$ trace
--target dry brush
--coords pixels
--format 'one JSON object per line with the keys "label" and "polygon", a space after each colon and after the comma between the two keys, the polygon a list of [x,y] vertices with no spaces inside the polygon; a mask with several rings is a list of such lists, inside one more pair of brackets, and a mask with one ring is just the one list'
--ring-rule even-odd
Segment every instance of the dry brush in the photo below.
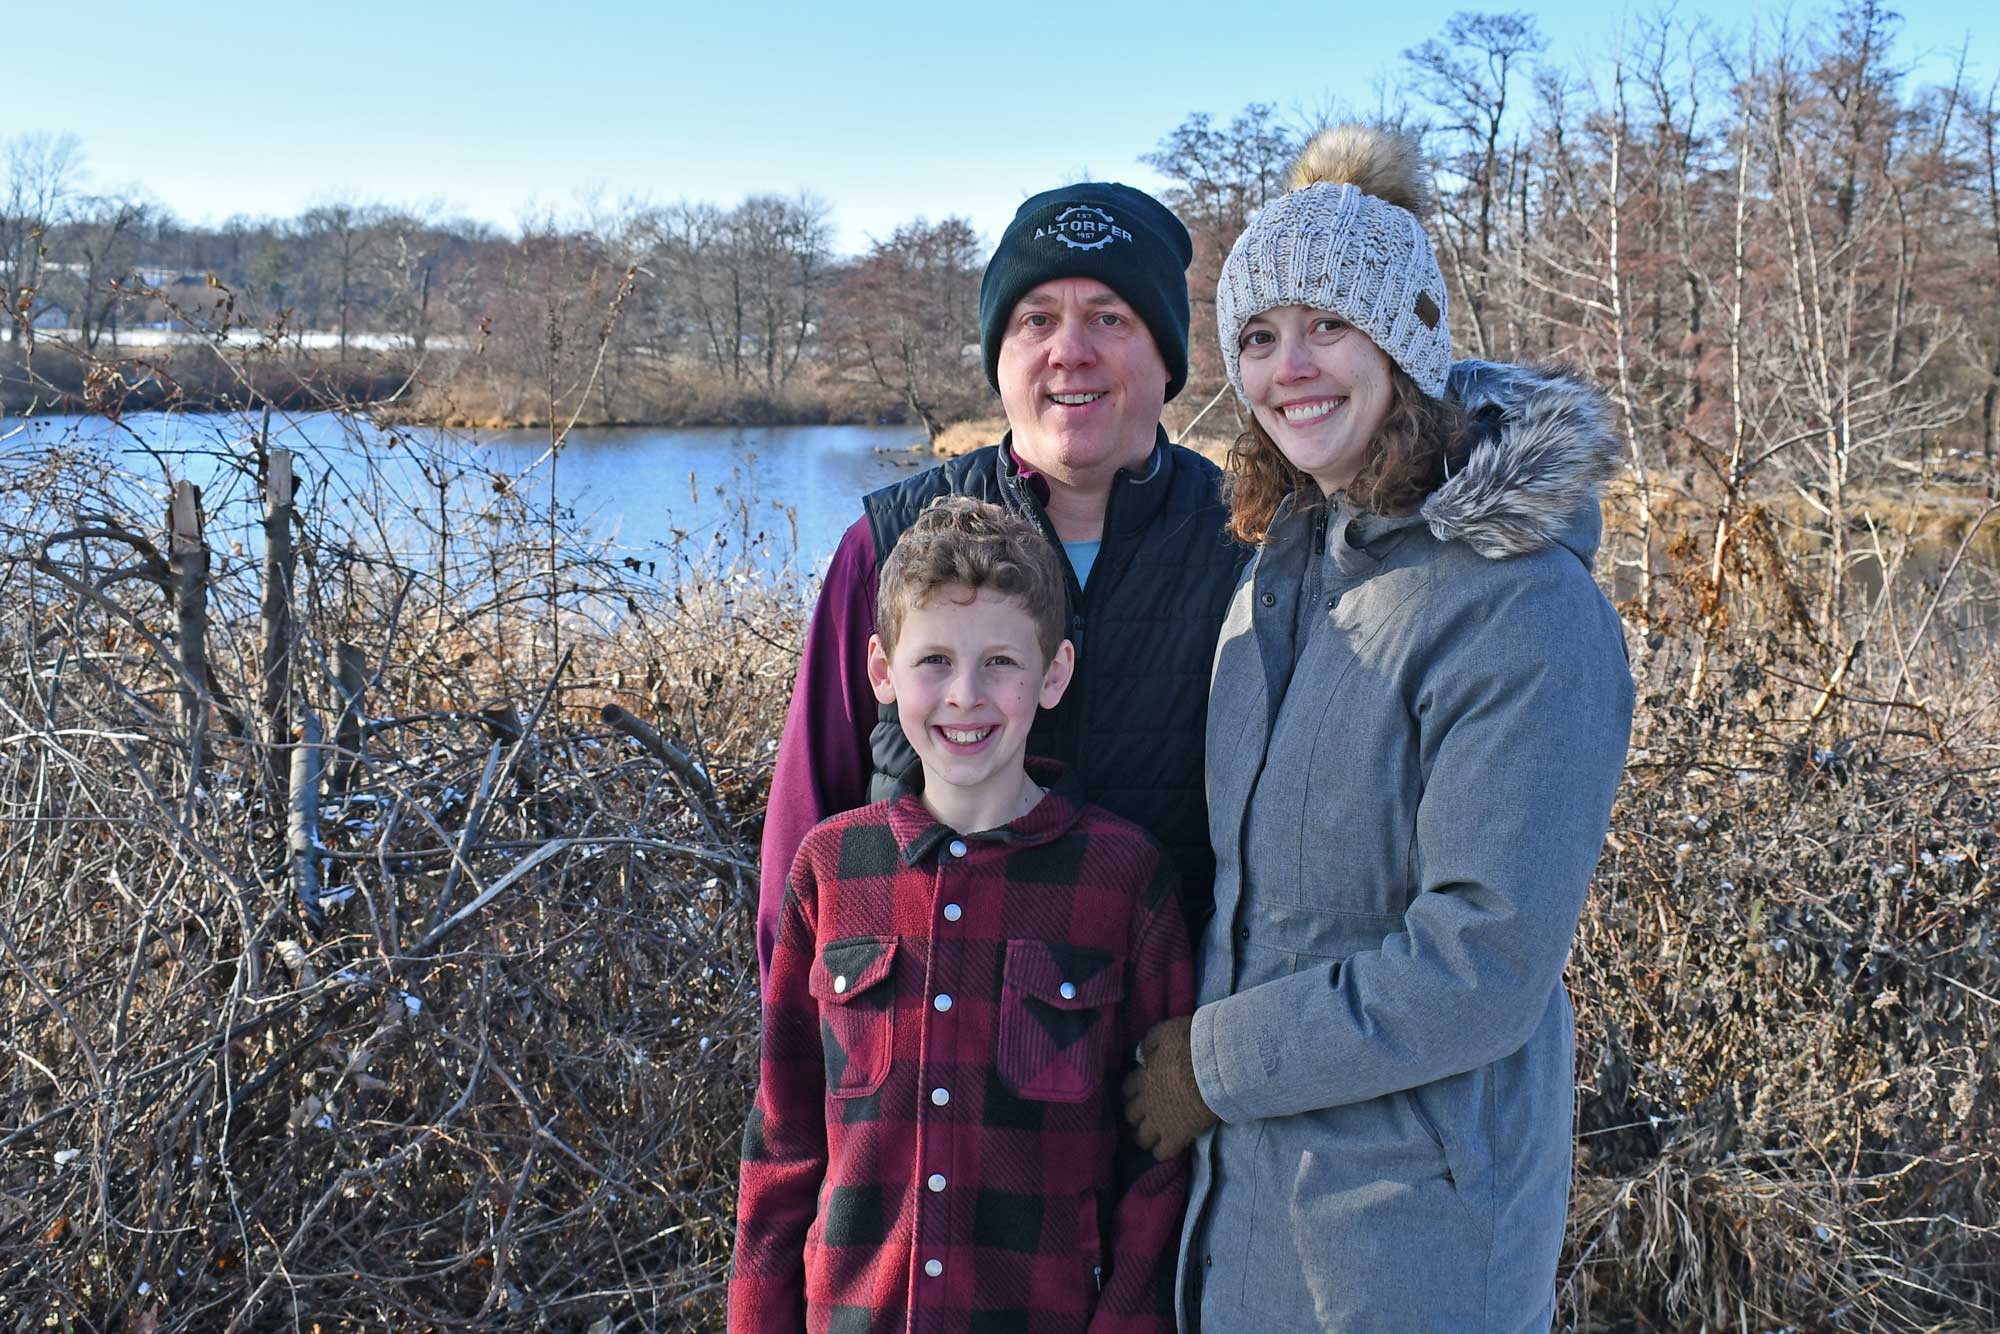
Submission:
{"label": "dry brush", "polygon": [[[533,498],[538,477],[505,476],[450,441],[353,424],[344,449],[285,457],[269,414],[221,421],[203,459],[137,451],[129,474],[97,443],[7,456],[0,558],[0,993],[10,1017],[0,1072],[0,1324],[22,1329],[719,1328],[732,1229],[735,1146],[755,1071],[754,834],[810,589],[791,577],[680,549],[667,569],[591,541]],[[1751,508],[1731,520],[1718,558],[1709,511],[1665,513],[1650,620],[1629,605],[1641,704],[1632,764],[1568,976],[1579,1010],[1577,1194],[1562,1279],[1564,1321],[1585,1329],[1979,1329],[2000,1320],[2000,1219],[1995,1216],[2000,810],[2000,683],[1990,650],[1994,571],[1979,562],[1935,560],[1850,613],[1853,643],[1825,634],[1797,539]],[[1916,569],[1909,532],[1871,537],[1886,569]],[[1959,553],[1975,551],[1991,510],[1962,524]]]}

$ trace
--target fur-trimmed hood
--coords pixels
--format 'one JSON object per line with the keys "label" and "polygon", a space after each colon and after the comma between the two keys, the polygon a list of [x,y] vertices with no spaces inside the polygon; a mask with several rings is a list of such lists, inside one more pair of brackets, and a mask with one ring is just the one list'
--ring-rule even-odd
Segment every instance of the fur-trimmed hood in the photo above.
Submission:
{"label": "fur-trimmed hood", "polygon": [[1451,366],[1447,392],[1464,406],[1471,427],[1465,452],[1449,464],[1447,480],[1421,505],[1421,517],[1439,541],[1462,541],[1487,559],[1505,559],[1561,543],[1590,568],[1601,537],[1600,486],[1621,468],[1623,456],[1605,396],[1578,373],[1564,367],[1460,361]]}

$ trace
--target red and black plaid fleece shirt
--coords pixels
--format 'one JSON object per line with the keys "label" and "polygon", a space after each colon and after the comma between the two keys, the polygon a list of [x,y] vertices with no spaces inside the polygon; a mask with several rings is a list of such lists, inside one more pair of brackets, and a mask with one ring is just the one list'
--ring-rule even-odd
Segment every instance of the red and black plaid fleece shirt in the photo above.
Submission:
{"label": "red and black plaid fleece shirt", "polygon": [[1156,1021],[1192,1012],[1193,968],[1169,861],[1143,830],[1081,800],[1058,767],[1035,762],[1029,771],[1053,788],[1030,813],[1000,830],[960,838],[911,795],[830,818],[809,832],[792,867],[765,998],[760,1087],[745,1131],[729,1330],[854,1334],[1172,1330],[1173,1275],[1186,1189],[1186,1159],[1157,1163],[1124,1133],[1119,1088],[1137,1042]]}

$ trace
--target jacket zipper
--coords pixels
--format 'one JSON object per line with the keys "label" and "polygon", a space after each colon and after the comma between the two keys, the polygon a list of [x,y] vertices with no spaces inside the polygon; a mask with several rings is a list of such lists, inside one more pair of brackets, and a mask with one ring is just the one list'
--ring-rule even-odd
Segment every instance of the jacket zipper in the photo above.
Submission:
{"label": "jacket zipper", "polygon": [[[1305,606],[1295,611],[1293,621],[1295,638],[1301,624],[1309,627],[1317,623],[1311,618],[1319,603],[1323,589],[1329,511],[1323,507],[1314,527],[1313,555],[1310,560],[1308,576],[1302,590]],[[1294,647],[1295,662],[1303,647],[1302,642]]]}

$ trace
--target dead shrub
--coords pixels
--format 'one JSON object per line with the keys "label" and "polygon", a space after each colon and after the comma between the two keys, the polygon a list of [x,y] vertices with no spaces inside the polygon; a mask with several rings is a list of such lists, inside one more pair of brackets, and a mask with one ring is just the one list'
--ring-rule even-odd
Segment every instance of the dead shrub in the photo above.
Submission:
{"label": "dead shrub", "polygon": [[[464,484],[410,493],[358,425],[351,457],[302,463],[291,718],[322,727],[324,779],[299,841],[287,834],[298,737],[263,732],[255,490],[266,444],[254,419],[215,441],[208,520],[207,763],[190,772],[160,478],[121,475],[83,443],[6,459],[0,606],[1,991],[11,1018],[0,1110],[0,1315],[18,1328],[720,1329],[733,1222],[736,1144],[757,1064],[751,893],[757,823],[811,590],[792,576],[683,550],[653,567],[549,521],[526,486],[439,451],[425,465]],[[1743,541],[1721,593],[1667,562],[1654,621],[1635,633],[1640,700],[1631,766],[1568,973],[1578,1012],[1579,1143],[1560,1323],[1585,1330],[1982,1329],[2000,1308],[1995,1070],[2000,999],[1995,669],[1974,602],[1991,596],[1993,573],[1969,567],[1907,609],[1885,591],[1861,651],[1820,642],[1776,537]],[[366,682],[344,719],[341,663],[360,661]]]}

